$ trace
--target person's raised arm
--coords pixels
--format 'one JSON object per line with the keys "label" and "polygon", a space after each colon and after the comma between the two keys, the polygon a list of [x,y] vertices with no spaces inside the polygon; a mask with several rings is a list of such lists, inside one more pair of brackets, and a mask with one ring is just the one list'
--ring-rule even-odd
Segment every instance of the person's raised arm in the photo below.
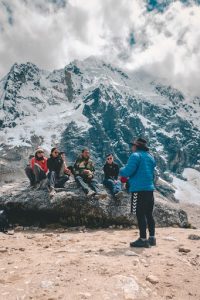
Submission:
{"label": "person's raised arm", "polygon": [[134,174],[138,167],[140,162],[140,155],[137,153],[133,153],[129,158],[127,164],[125,166],[120,169],[119,175],[123,177],[129,177],[133,175],[134,175]]}

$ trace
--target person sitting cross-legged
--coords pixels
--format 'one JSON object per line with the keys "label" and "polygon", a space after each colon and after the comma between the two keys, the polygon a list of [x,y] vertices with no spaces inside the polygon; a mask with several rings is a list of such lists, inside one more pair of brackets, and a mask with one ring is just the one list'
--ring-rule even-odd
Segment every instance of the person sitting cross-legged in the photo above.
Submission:
{"label": "person sitting cross-legged", "polygon": [[51,149],[50,159],[48,157],[47,164],[49,170],[48,177],[50,190],[50,194],[52,197],[55,193],[55,188],[63,188],[65,183],[69,180],[69,175],[63,173],[61,176],[61,169],[63,168],[64,164],[64,162],[61,156],[60,155],[59,150],[55,147]]}
{"label": "person sitting cross-legged", "polygon": [[47,163],[47,159],[44,155],[44,150],[40,148],[37,148],[35,152],[35,156],[31,158],[29,165],[26,166],[25,172],[30,181],[30,185],[33,187],[40,188],[44,187],[46,185],[46,181],[45,180],[47,177],[48,170]]}
{"label": "person sitting cross-legged", "polygon": [[122,185],[120,180],[118,180],[119,171],[119,167],[117,163],[114,162],[114,158],[112,154],[108,154],[106,157],[106,162],[103,168],[105,178],[104,176],[104,179],[103,184],[107,187],[116,198],[120,198],[123,194],[122,189]]}
{"label": "person sitting cross-legged", "polygon": [[95,170],[94,165],[91,159],[90,158],[90,153],[88,149],[83,149],[81,154],[76,161],[74,165],[74,174],[76,182],[80,185],[87,196],[99,195],[100,197],[104,198],[108,195],[106,193],[102,193],[99,188],[97,180],[94,178],[94,174]]}

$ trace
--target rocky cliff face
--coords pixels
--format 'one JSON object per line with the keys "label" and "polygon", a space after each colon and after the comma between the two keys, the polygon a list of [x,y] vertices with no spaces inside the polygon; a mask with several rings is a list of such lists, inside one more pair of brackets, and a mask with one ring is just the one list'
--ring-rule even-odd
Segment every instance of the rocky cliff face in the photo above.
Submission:
{"label": "rocky cliff face", "polygon": [[134,73],[127,73],[113,66],[91,57],[82,62],[74,61],[63,69],[50,72],[40,70],[34,65],[30,63],[13,66],[7,76],[0,81],[0,121],[1,129],[0,133],[1,143],[0,153],[1,161],[4,165],[8,164],[8,159],[20,162],[38,145],[42,145],[48,151],[53,145],[58,145],[67,152],[68,160],[72,163],[82,147],[88,146],[91,150],[99,170],[104,161],[104,157],[107,152],[113,152],[121,165],[125,163],[130,153],[129,143],[132,138],[139,136],[145,136],[149,141],[152,152],[156,158],[159,172],[162,178],[170,181],[170,174],[175,173],[178,177],[186,166],[200,170],[200,156],[199,152],[200,140],[200,98],[193,99],[186,97],[179,91],[170,86],[166,86],[148,77],[144,74]]}

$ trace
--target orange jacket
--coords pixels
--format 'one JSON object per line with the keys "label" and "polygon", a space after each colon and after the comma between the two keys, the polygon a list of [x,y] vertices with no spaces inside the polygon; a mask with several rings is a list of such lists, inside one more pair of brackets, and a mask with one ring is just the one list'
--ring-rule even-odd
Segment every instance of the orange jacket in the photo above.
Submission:
{"label": "orange jacket", "polygon": [[40,160],[37,160],[34,156],[31,160],[31,165],[32,169],[34,169],[34,165],[36,164],[39,165],[42,170],[46,173],[48,172],[47,162],[47,158],[45,156],[44,159],[39,161]]}

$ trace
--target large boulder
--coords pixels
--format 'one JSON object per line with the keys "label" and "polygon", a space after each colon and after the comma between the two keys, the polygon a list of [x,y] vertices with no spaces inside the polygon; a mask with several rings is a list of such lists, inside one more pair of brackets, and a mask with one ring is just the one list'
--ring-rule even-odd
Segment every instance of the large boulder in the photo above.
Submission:
{"label": "large boulder", "polygon": [[[47,191],[43,190],[32,190],[25,188],[17,191],[15,190],[6,193],[0,196],[0,209],[5,209],[8,211],[10,222],[15,224],[28,225],[39,224],[40,226],[52,223],[58,223],[69,226],[75,226],[84,225],[90,227],[105,227],[113,224],[128,226],[137,224],[135,216],[130,213],[131,199],[130,195],[125,192],[121,200],[116,200],[109,194],[105,199],[87,198],[81,189],[77,188],[76,182],[68,183],[66,190],[57,192],[57,194],[52,198],[50,198]],[[158,193],[155,193],[156,198],[154,214],[157,225],[163,227],[176,225],[182,227],[187,227],[188,223],[187,214],[182,210],[178,208],[177,204],[169,203],[169,201]]]}

